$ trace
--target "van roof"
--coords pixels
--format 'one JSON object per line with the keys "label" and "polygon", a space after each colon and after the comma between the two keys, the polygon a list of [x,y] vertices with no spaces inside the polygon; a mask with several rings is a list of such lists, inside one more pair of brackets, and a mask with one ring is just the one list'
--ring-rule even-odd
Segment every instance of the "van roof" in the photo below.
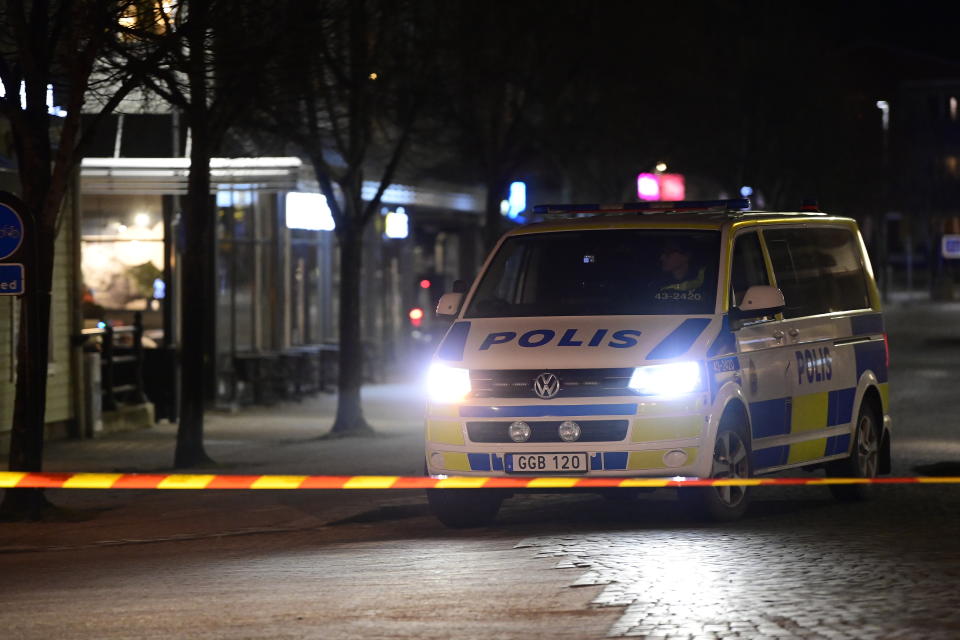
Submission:
{"label": "van roof", "polygon": [[561,218],[552,216],[545,221],[526,225],[510,231],[509,236],[548,232],[582,230],[604,230],[646,228],[653,229],[712,229],[719,230],[729,226],[739,228],[770,223],[796,222],[839,223],[846,225],[856,224],[852,218],[832,216],[819,212],[718,211],[713,211],[674,213],[601,213],[594,215]]}

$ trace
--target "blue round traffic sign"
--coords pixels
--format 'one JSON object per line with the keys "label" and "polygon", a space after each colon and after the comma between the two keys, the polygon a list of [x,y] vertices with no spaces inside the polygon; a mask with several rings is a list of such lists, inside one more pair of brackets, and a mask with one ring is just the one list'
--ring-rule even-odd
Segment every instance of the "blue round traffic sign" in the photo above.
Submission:
{"label": "blue round traffic sign", "polygon": [[0,204],[0,261],[15,253],[19,247],[23,239],[24,227],[22,220],[17,212],[6,204]]}

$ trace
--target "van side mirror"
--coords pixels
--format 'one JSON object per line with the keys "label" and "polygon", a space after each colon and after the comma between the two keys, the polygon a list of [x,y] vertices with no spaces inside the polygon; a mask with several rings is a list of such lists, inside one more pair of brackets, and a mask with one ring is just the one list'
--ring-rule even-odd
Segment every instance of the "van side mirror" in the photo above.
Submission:
{"label": "van side mirror", "polygon": [[464,293],[454,292],[442,294],[437,306],[436,311],[437,316],[456,316],[459,312],[464,297]]}
{"label": "van side mirror", "polygon": [[756,285],[748,288],[739,307],[732,308],[729,313],[731,328],[735,330],[741,328],[743,321],[766,316],[772,316],[783,311],[785,307],[785,302],[783,294],[778,288],[766,285]]}

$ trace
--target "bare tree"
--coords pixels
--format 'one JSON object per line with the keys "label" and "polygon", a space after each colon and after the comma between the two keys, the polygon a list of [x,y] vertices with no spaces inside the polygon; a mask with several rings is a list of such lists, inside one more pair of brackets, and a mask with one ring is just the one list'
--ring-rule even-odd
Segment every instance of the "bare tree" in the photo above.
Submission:
{"label": "bare tree", "polygon": [[[288,37],[284,55],[262,70],[257,82],[260,101],[255,123],[294,145],[310,163],[333,216],[339,251],[339,357],[337,414],[331,432],[333,436],[372,433],[363,415],[360,394],[363,378],[363,347],[360,323],[362,251],[364,231],[380,208],[381,197],[393,180],[407,146],[423,96],[424,68],[431,63],[425,55],[418,28],[427,17],[419,13],[424,6],[414,2],[377,2],[369,0],[329,0],[313,3],[290,2],[276,12],[289,18],[283,30]],[[363,185],[369,175],[379,186],[368,200],[364,200]]]}
{"label": "bare tree", "polygon": [[[103,0],[8,1],[0,16],[0,76],[6,92],[0,100],[0,110],[10,123],[14,141],[22,204],[25,215],[32,219],[36,258],[33,272],[26,275],[27,286],[21,301],[19,341],[17,348],[17,380],[9,464],[11,470],[38,471],[42,469],[52,283],[55,245],[64,199],[81,156],[82,147],[92,132],[81,123],[81,111],[99,55],[118,38],[121,17],[139,14],[146,22],[157,17],[154,9],[143,11],[132,3]],[[156,54],[157,45],[132,36],[124,45],[138,51],[138,63],[109,79],[113,88],[112,95],[98,112],[100,117],[111,112],[138,81],[138,75]],[[20,489],[7,491],[2,510],[18,515],[33,515],[47,503],[39,490]],[[61,118],[49,115],[46,98],[51,85],[67,113]]]}
{"label": "bare tree", "polygon": [[[276,48],[279,33],[269,28],[271,13],[253,3],[239,4],[225,0],[182,0],[175,12],[166,12],[164,30],[181,35],[180,46],[168,48],[165,55],[143,80],[146,89],[162,98],[181,113],[190,133],[190,168],[185,209],[181,220],[186,241],[183,249],[181,266],[184,274],[181,293],[180,396],[181,401],[174,466],[184,468],[212,462],[204,448],[204,411],[207,400],[214,394],[212,382],[215,365],[215,272],[216,238],[214,202],[211,193],[210,160],[218,151],[228,130],[248,104],[248,83],[254,69],[265,63]],[[135,61],[123,52],[112,60],[117,68],[121,68]]]}
{"label": "bare tree", "polygon": [[484,221],[484,244],[489,250],[501,235],[501,201],[506,197],[509,184],[528,163],[543,167],[546,152],[559,146],[555,140],[548,144],[550,135],[566,141],[572,127],[582,127],[576,116],[583,114],[583,101],[571,93],[577,82],[585,82],[583,60],[590,51],[587,45],[580,51],[571,46],[571,42],[587,39],[579,29],[596,10],[589,4],[561,0],[551,3],[549,10],[537,3],[519,3],[511,6],[508,18],[484,4],[465,0],[451,0],[438,4],[444,53],[439,63],[441,99],[455,133],[454,144],[486,189]]}

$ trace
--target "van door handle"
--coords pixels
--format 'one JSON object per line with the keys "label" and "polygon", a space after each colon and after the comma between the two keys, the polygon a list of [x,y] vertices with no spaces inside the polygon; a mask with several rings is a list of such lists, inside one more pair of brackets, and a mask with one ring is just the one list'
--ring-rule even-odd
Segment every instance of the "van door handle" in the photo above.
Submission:
{"label": "van door handle", "polygon": [[785,335],[783,331],[781,330],[776,330],[772,335],[772,336],[775,340],[779,342],[783,340]]}
{"label": "van door handle", "polygon": [[800,333],[798,329],[794,328],[791,328],[788,332],[788,333],[791,338],[795,338],[799,336]]}

